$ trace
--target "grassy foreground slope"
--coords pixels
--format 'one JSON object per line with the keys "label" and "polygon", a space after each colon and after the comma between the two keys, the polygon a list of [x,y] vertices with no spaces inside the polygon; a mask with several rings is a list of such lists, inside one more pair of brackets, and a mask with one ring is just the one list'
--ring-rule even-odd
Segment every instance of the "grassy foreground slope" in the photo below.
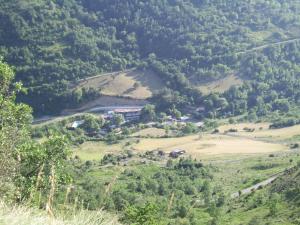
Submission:
{"label": "grassy foreground slope", "polygon": [[58,216],[58,218],[51,217],[44,211],[32,208],[28,208],[24,206],[18,206],[12,207],[5,204],[4,202],[0,201],[0,225],[39,225],[43,224],[62,225],[120,225],[120,224],[115,216],[106,213],[101,211],[97,212],[85,211],[77,212],[73,215]]}

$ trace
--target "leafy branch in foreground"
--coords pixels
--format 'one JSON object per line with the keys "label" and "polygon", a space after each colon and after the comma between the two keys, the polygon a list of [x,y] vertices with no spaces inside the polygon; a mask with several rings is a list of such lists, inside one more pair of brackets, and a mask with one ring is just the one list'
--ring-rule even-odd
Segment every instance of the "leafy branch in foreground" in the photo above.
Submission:
{"label": "leafy branch in foreground", "polygon": [[0,191],[1,195],[5,195],[12,194],[6,191],[12,189],[11,183],[16,177],[18,175],[20,163],[20,154],[19,154],[22,144],[29,139],[29,126],[31,119],[31,109],[27,106],[23,104],[19,104],[15,103],[16,94],[21,90],[22,86],[19,84],[13,85],[12,82],[14,78],[14,74],[12,69],[5,63],[2,62],[0,57]]}
{"label": "leafy branch in foreground", "polygon": [[14,74],[13,70],[5,63],[0,60],[0,189],[1,197],[10,200],[14,200],[23,201],[28,200],[39,203],[46,198],[42,193],[54,195],[55,191],[62,184],[70,180],[64,171],[65,163],[69,156],[69,152],[67,148],[68,145],[65,136],[52,135],[48,140],[41,144],[36,142],[30,138],[29,129],[32,117],[30,107],[23,104],[19,104],[15,102],[16,94],[22,90],[21,83],[13,84]]}

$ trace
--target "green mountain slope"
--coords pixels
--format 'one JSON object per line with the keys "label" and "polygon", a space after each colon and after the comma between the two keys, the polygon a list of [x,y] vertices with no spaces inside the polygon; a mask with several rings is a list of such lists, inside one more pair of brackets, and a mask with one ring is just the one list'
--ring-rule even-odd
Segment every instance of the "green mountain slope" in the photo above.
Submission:
{"label": "green mountain slope", "polygon": [[[149,67],[161,75],[169,89],[178,90],[190,100],[191,94],[185,89],[190,83],[194,84],[222,78],[231,73],[236,73],[245,78],[261,82],[281,77],[287,85],[280,87],[271,80],[269,87],[259,87],[260,92],[271,89],[284,89],[284,93],[279,93],[279,98],[289,98],[288,102],[295,102],[299,97],[295,91],[297,87],[294,81],[298,79],[299,46],[297,39],[300,35],[300,3],[291,0],[283,1],[278,0],[268,1],[257,0],[253,1],[189,0],[183,1],[163,0],[49,0],[45,1],[33,0],[26,1],[16,0],[8,1],[0,0],[0,53],[7,62],[15,66],[18,80],[22,80],[29,89],[28,95],[20,98],[34,107],[36,113],[54,113],[65,107],[76,105],[76,95],[69,90],[70,82],[100,73],[120,70],[136,66]],[[234,114],[248,111],[237,96],[230,97],[224,96],[229,101],[240,101],[225,111]],[[260,105],[256,101],[249,103],[251,92],[245,101],[250,107]],[[292,42],[284,43],[283,41],[297,38]],[[94,95],[93,89],[85,95]],[[282,43],[282,45],[270,45],[270,43]],[[212,102],[214,108],[219,104]],[[269,71],[271,66],[275,71]],[[258,93],[259,97],[265,93]],[[234,110],[232,107],[241,108]]]}
{"label": "green mountain slope", "polygon": [[300,213],[299,209],[300,201],[300,166],[287,170],[284,174],[278,178],[267,188],[259,191],[254,192],[246,197],[239,200],[235,203],[231,202],[231,210],[229,210],[222,224],[265,224],[278,225],[299,224],[300,220]]}

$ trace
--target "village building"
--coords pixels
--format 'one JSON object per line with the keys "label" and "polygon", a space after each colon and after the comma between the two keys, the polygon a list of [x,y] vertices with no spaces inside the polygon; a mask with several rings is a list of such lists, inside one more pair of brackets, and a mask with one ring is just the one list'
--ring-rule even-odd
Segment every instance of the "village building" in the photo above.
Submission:
{"label": "village building", "polygon": [[151,122],[144,124],[149,127],[152,127],[156,125],[156,122]]}
{"label": "village building", "polygon": [[194,124],[199,128],[205,127],[204,126],[204,122],[198,122]]}
{"label": "village building", "polygon": [[100,129],[99,131],[99,135],[105,136],[105,135],[109,133],[110,132],[106,129]]}
{"label": "village building", "polygon": [[195,110],[198,112],[204,112],[206,110],[204,106],[200,106],[202,107],[199,107]]}
{"label": "village building", "polygon": [[180,119],[181,122],[186,122],[190,120],[190,117],[188,116],[184,116],[180,117]]}
{"label": "village building", "polygon": [[174,149],[176,150],[171,151],[169,155],[169,156],[173,158],[177,158],[182,155],[186,153],[186,151],[184,150],[178,149]]}
{"label": "village building", "polygon": [[134,109],[115,109],[114,112],[116,114],[124,115],[123,116],[126,121],[132,121],[139,120],[141,115],[141,111],[143,111],[139,108],[135,108],[137,109],[132,108]]}
{"label": "village building", "polygon": [[76,129],[83,124],[84,124],[85,120],[81,120],[79,121],[75,121],[67,128],[72,130]]}

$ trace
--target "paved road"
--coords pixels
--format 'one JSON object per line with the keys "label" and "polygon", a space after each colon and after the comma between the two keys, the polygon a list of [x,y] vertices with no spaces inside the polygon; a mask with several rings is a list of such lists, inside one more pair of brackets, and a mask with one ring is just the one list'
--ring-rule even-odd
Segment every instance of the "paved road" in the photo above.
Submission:
{"label": "paved road", "polygon": [[261,46],[255,47],[251,49],[235,53],[237,54],[240,55],[238,54],[243,54],[256,51],[259,50],[260,50],[264,49],[268,47],[275,46],[283,44],[292,43],[298,41],[300,41],[300,38],[294,38],[296,39],[292,39],[284,41],[283,41],[267,44]]}
{"label": "paved road", "polygon": [[260,188],[260,187],[264,187],[268,185],[278,178],[281,175],[285,173],[285,171],[291,169],[289,168],[283,171],[273,175],[272,177],[268,178],[268,179],[261,182],[252,186],[242,190],[241,191],[240,193],[238,192],[231,194],[231,198],[237,198],[241,196],[241,195],[250,194],[251,192],[256,190]]}
{"label": "paved road", "polygon": [[249,194],[254,190],[256,190],[260,188],[261,187],[267,186],[267,185],[271,183],[278,178],[279,175],[275,175],[277,176],[274,176],[264,181],[250,187],[242,190],[240,193],[238,192],[231,194],[231,198],[237,198],[242,195]]}
{"label": "paved road", "polygon": [[68,114],[54,117],[55,116],[46,116],[39,118],[37,118],[33,120],[33,124],[37,124],[46,122],[50,122],[54,120],[57,120],[66,118],[66,116],[71,117],[77,115],[79,115],[85,113],[90,113],[103,112],[112,111],[116,109],[141,109],[144,107],[140,105],[128,106],[123,105],[121,106],[111,106],[97,107],[93,107],[89,109],[84,110],[84,111]]}
{"label": "paved road", "polygon": [[139,105],[135,105],[137,106],[114,106],[98,107],[94,107],[85,111],[86,112],[96,112],[107,111],[111,111],[117,109],[141,109],[144,107]]}

